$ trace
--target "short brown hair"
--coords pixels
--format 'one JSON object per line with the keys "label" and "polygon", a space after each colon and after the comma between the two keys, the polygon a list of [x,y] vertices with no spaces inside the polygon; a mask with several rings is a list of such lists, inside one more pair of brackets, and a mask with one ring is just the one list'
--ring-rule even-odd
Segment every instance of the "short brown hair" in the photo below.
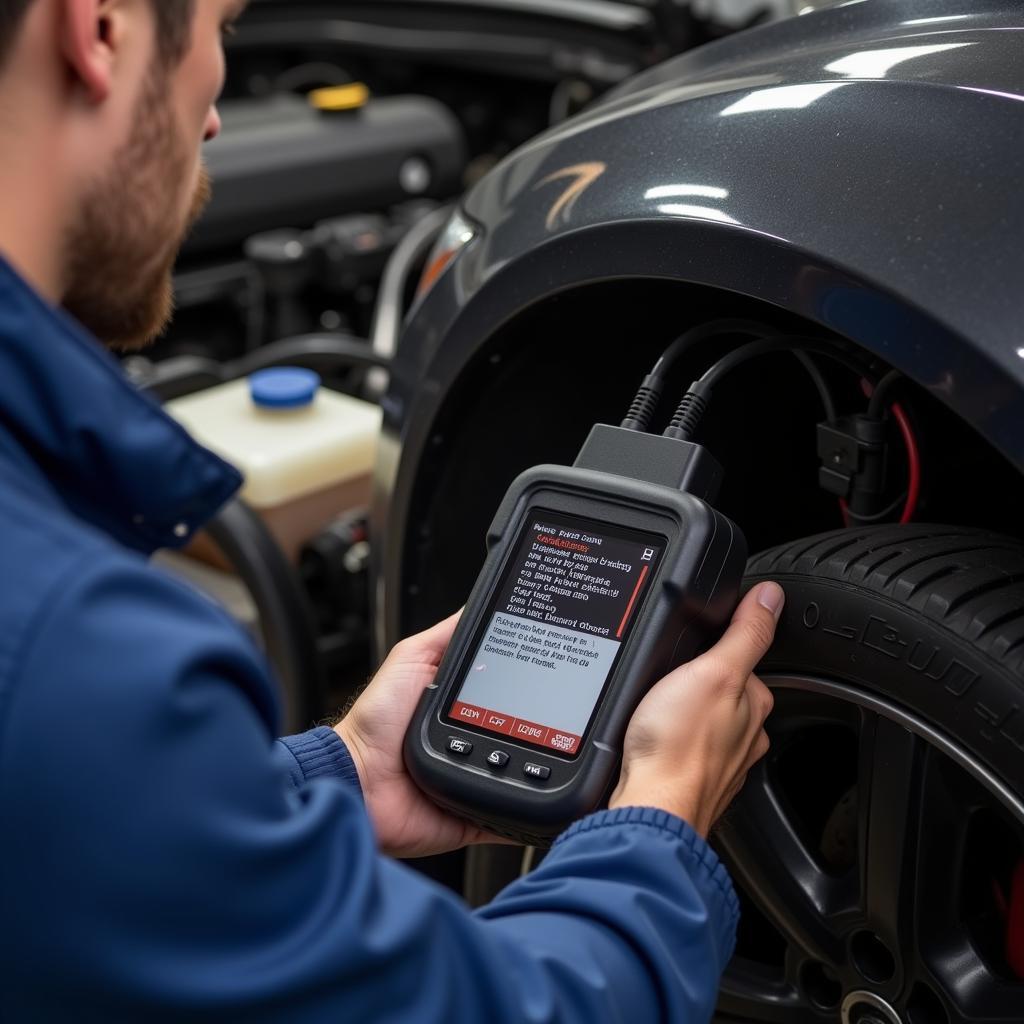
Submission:
{"label": "short brown hair", "polygon": [[[155,13],[159,57],[166,66],[172,66],[180,61],[188,47],[195,0],[149,0]],[[34,0],[0,0],[0,66],[1,68],[13,44],[24,17]]]}

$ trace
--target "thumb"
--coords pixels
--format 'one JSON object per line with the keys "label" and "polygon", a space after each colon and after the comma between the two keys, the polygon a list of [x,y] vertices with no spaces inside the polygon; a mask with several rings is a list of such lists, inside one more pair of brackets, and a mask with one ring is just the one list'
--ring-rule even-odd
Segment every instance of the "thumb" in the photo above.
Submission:
{"label": "thumb", "polygon": [[745,682],[768,651],[774,639],[776,626],[785,600],[784,592],[778,583],[768,582],[752,588],[739,604],[725,633],[712,650],[716,661],[728,667],[732,676]]}

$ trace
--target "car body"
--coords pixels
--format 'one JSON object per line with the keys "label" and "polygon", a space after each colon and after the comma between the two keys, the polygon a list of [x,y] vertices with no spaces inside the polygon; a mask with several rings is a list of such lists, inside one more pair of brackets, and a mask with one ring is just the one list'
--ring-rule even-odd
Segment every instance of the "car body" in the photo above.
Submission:
{"label": "car body", "polygon": [[1024,18],[1016,3],[953,0],[866,0],[745,32],[679,57],[641,75],[580,116],[524,145],[465,197],[461,209],[476,234],[408,319],[386,406],[387,451],[378,471],[378,528],[389,544],[381,589],[385,642],[408,626],[401,609],[415,538],[429,514],[415,504],[423,456],[463,373],[510,324],[549,297],[612,280],[676,281],[718,295],[721,310],[747,299],[843,335],[908,374],[1020,469],[1024,466],[1024,357],[1019,328],[1019,286],[1024,277],[1024,209],[1018,188],[1024,169],[1024,69],[1018,41]]}
{"label": "car body", "polygon": [[[887,460],[910,480],[891,506],[852,524],[848,508],[818,486],[829,475],[813,431],[822,411],[804,374],[780,357],[753,363],[719,391],[702,437],[726,469],[719,507],[742,526],[754,552],[749,579],[781,578],[789,597],[775,647],[761,669],[776,695],[772,753],[755,771],[715,841],[745,895],[739,950],[722,983],[721,1021],[935,1024],[1024,1020],[1024,951],[1012,936],[1024,928],[1024,579],[1019,559],[1024,523],[1024,339],[1020,330],[1024,224],[1024,8],[1005,0],[855,0],[736,34],[647,70],[516,150],[467,192],[438,244],[392,363],[373,511],[375,624],[379,651],[462,604],[483,561],[486,529],[510,481],[533,464],[571,463],[594,422],[618,423],[651,363],[684,331],[715,321],[755,320],[796,347],[808,338],[874,368],[841,384],[833,372],[819,398],[835,383],[844,406],[857,407],[882,377],[896,372],[902,394],[890,411],[906,440],[907,453]],[[481,899],[517,872],[495,854],[471,854],[465,890]],[[708,344],[685,359],[672,385],[680,395],[713,355]],[[902,518],[954,525],[885,525],[907,497]],[[919,440],[928,485],[916,504]]]}

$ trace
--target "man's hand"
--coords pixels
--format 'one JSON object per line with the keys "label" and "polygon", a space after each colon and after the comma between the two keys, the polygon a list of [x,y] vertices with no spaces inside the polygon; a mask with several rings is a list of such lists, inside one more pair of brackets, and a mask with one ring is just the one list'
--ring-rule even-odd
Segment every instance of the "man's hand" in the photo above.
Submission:
{"label": "man's hand", "polygon": [[737,609],[726,633],[714,647],[658,682],[639,705],[625,736],[622,774],[609,806],[651,806],[682,817],[704,837],[741,789],[750,768],[768,751],[769,740],[762,726],[773,705],[772,695],[752,671],[770,647],[785,595],[776,583],[765,583],[748,593]]}
{"label": "man's hand", "polygon": [[415,857],[445,852],[471,844],[486,842],[507,842],[439,809],[418,789],[406,771],[402,754],[403,739],[422,692],[432,681],[459,619],[458,613],[426,631],[405,640],[395,646],[367,688],[335,730],[349,750],[355,762],[366,803],[382,851],[396,857]]}
{"label": "man's hand", "polygon": [[[752,672],[771,644],[784,595],[777,584],[763,584],[750,592],[739,606],[725,635],[712,649],[658,682],[639,705],[626,734],[622,774],[609,806],[653,806],[681,816],[704,836],[739,791],[751,766],[767,752],[769,742],[762,726],[772,706],[771,694]],[[460,615],[455,615],[435,626],[398,644],[349,713],[335,728],[354,759],[366,801],[382,850],[394,856],[411,857],[444,852],[474,843],[504,841],[438,809],[415,785],[405,769],[402,753],[403,738],[424,688],[432,682]]]}

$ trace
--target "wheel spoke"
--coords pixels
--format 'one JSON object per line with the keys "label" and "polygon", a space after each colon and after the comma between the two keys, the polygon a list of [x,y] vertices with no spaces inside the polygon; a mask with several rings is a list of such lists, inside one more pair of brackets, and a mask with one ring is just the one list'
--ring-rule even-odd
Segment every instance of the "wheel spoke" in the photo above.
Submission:
{"label": "wheel spoke", "polygon": [[924,744],[910,731],[884,718],[865,712],[862,722],[859,757],[858,791],[861,900],[867,921],[892,951],[913,945],[915,937],[915,883],[920,822],[921,774]]}
{"label": "wheel spoke", "polygon": [[980,957],[968,938],[961,934],[938,945],[927,957],[928,971],[946,999],[951,1024],[1019,1024],[1024,1018],[1024,985],[996,976]]}
{"label": "wheel spoke", "polygon": [[723,978],[719,996],[718,1013],[731,1018],[737,1018],[745,1022],[764,1022],[768,1024],[798,1024],[819,1020],[817,1014],[810,1010],[793,987],[781,979],[766,976],[763,966],[735,957]]}
{"label": "wheel spoke", "polygon": [[918,912],[914,939],[917,964],[914,971],[945,999],[951,1024],[1017,1024],[1024,1019],[1024,982],[1001,976],[989,959],[989,954],[965,921],[963,901],[965,862],[971,818],[984,804],[979,802],[979,793],[966,778],[950,771],[948,761],[931,749],[922,760],[920,770],[920,834],[928,840],[920,844],[917,866]]}
{"label": "wheel spoke", "polygon": [[788,941],[813,959],[833,966],[843,960],[843,946],[835,919],[848,908],[845,889],[840,882],[823,871],[800,838],[779,802],[778,796],[770,783],[765,765],[761,764],[753,770],[742,793],[719,826],[716,835],[716,844],[734,877]]}

